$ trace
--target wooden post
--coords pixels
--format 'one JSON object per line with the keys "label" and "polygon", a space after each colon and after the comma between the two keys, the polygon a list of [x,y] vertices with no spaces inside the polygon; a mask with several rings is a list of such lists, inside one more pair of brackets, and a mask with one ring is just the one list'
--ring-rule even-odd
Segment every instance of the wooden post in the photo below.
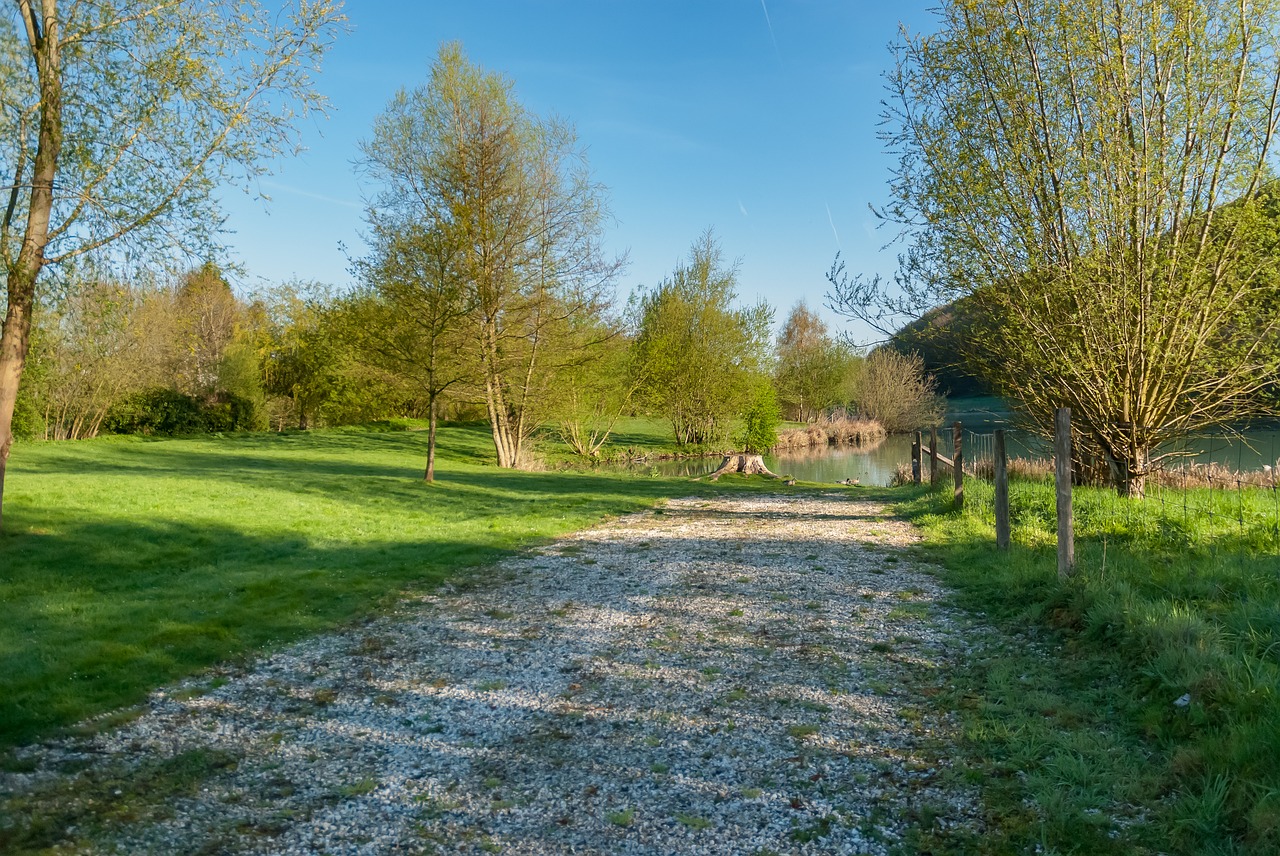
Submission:
{"label": "wooden post", "polygon": [[956,421],[953,427],[953,435],[954,451],[953,462],[954,484],[954,506],[956,510],[962,510],[964,502],[963,477],[962,422]]}
{"label": "wooden post", "polygon": [[938,487],[939,474],[938,467],[938,435],[936,426],[931,428],[930,433],[931,440],[930,447],[930,482],[932,490]]}
{"label": "wooden post", "polygon": [[994,455],[995,512],[996,542],[998,548],[1008,550],[1010,542],[1010,527],[1007,460],[1006,456],[1005,433],[1004,429],[997,429],[994,433]]}
{"label": "wooden post", "polygon": [[1073,573],[1075,563],[1072,500],[1071,467],[1070,408],[1060,408],[1055,411],[1055,467],[1058,532],[1058,577],[1064,580]]}
{"label": "wooden post", "polygon": [[918,430],[915,435],[915,440],[912,447],[912,477],[914,485],[920,485],[922,482],[922,434]]}

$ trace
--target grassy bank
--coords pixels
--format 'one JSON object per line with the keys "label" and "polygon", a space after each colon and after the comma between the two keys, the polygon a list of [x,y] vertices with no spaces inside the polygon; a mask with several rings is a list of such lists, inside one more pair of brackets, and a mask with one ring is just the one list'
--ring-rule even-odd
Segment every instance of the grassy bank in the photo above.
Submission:
{"label": "grassy bank", "polygon": [[1063,584],[1056,579],[1055,510],[1051,483],[1015,482],[1011,490],[1015,544],[1006,555],[995,549],[989,485],[969,481],[964,513],[950,511],[950,495],[904,490],[901,510],[925,529],[927,554],[941,564],[962,605],[1008,632],[1015,642],[970,663],[949,701],[963,717],[971,765],[980,772],[996,831],[989,852],[1280,854],[1280,534],[1275,531],[1274,491],[1202,491],[1152,498],[1136,506],[1103,489],[1076,489],[1077,575]]}
{"label": "grassy bank", "polygon": [[[462,576],[513,551],[598,521],[692,491],[756,489],[742,480],[713,486],[615,473],[502,471],[491,465],[492,449],[485,426],[442,428],[435,486],[420,481],[427,438],[417,431],[360,429],[165,440],[127,438],[21,445],[13,451],[5,500],[5,532],[0,538],[0,750],[51,733],[85,718],[137,703],[153,688],[209,666],[351,621],[404,592]],[[663,442],[638,423],[626,440],[637,445]]]}

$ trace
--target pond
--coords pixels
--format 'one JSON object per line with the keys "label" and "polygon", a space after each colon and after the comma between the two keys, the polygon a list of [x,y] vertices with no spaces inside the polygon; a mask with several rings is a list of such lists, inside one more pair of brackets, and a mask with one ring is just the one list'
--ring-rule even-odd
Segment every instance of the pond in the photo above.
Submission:
{"label": "pond", "polygon": [[[841,446],[823,447],[764,456],[765,463],[773,472],[803,481],[830,483],[853,479],[864,485],[887,485],[897,466],[910,462],[912,436],[895,434],[874,447]],[[952,400],[939,435],[940,452],[949,457],[952,444],[951,425],[957,420],[962,423],[969,459],[990,455],[990,434],[999,427],[1008,429],[1008,454],[1021,457],[1050,457],[1051,453],[1040,439],[1009,428],[1010,414],[1007,405],[998,397]],[[1225,431],[1201,435],[1180,444],[1180,449],[1190,452],[1190,461],[1197,463],[1217,463],[1235,471],[1254,471],[1280,462],[1280,423],[1270,422],[1247,427],[1236,433]],[[626,466],[630,469],[665,476],[695,477],[708,474],[716,469],[722,459],[717,457],[656,461]]]}
{"label": "pond", "polygon": [[[852,478],[865,485],[887,485],[897,465],[910,460],[911,437],[903,435],[888,437],[883,443],[871,448],[851,446],[825,447],[763,456],[764,461],[771,471],[783,476],[790,476],[802,481],[833,483]],[[678,460],[654,461],[640,464],[628,465],[631,469],[663,476],[701,476],[713,472],[723,460],[718,456]]]}

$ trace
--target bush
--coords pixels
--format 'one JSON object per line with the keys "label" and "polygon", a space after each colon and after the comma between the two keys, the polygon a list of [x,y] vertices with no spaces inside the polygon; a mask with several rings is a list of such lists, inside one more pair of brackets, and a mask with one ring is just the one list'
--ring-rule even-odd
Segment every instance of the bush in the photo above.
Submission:
{"label": "bush", "polygon": [[223,392],[206,401],[165,387],[154,387],[131,395],[111,408],[103,424],[103,431],[119,434],[137,434],[147,436],[169,436],[198,433],[254,430],[260,426],[261,418],[257,404],[251,399]]}
{"label": "bush", "polygon": [[741,434],[736,438],[743,451],[752,454],[763,454],[778,442],[777,428],[781,420],[781,410],[773,386],[768,383],[759,383],[752,392],[751,400],[743,416],[743,428]]}

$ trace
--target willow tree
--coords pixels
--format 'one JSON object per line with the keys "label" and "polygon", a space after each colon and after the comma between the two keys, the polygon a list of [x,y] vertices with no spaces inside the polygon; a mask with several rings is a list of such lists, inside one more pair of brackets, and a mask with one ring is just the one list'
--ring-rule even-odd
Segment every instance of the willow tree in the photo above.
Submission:
{"label": "willow tree", "polygon": [[[1078,444],[1107,464],[1121,495],[1139,496],[1167,441],[1256,412],[1260,391],[1275,374],[1277,273],[1276,192],[1269,183],[1280,103],[1280,2],[1276,0],[1121,0],[1081,3],[1070,0],[943,0],[934,35],[901,35],[889,79],[885,140],[899,158],[884,216],[904,227],[909,246],[903,256],[897,305],[920,309],[970,295],[990,320],[982,347],[994,382],[1044,425],[1054,407],[1071,406]],[[834,271],[838,304],[865,309],[885,293]]]}
{"label": "willow tree", "polygon": [[212,209],[211,192],[225,180],[259,173],[264,157],[296,149],[295,121],[324,104],[313,88],[312,74],[341,21],[339,0],[294,0],[285,4],[202,0],[99,0],[65,3],[54,0],[13,0],[0,28],[0,168],[6,197],[0,203],[0,268],[6,284],[6,312],[0,344],[0,504],[12,437],[12,416],[29,344],[37,284],[45,267],[128,242],[137,248],[208,245],[221,222]]}
{"label": "willow tree", "polygon": [[530,435],[548,416],[546,405],[558,371],[570,370],[584,358],[568,334],[579,319],[601,313],[620,263],[604,259],[598,242],[607,214],[602,187],[591,179],[583,149],[569,124],[532,115],[515,98],[511,80],[471,64],[457,43],[442,45],[426,85],[398,92],[375,122],[372,137],[362,143],[363,165],[380,186],[370,208],[382,222],[436,236],[438,251],[450,254],[449,265],[468,306],[468,345],[480,367],[475,383],[487,409],[499,467],[518,467],[527,462]]}

